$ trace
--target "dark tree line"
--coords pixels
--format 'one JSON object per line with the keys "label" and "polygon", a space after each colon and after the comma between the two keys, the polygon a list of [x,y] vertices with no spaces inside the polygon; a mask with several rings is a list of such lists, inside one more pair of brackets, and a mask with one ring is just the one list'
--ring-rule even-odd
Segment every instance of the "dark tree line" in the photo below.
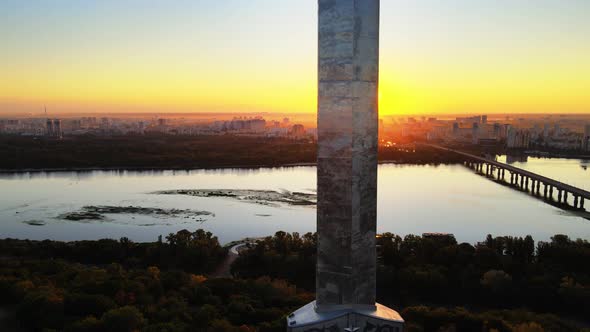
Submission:
{"label": "dark tree line", "polygon": [[[104,137],[88,136],[67,137],[63,140],[37,139],[26,137],[0,135],[0,169],[12,170],[33,169],[99,169],[103,168],[118,169],[185,169],[242,166],[277,166],[301,163],[315,163],[317,155],[317,143],[312,141],[297,141],[281,138],[249,137],[229,135],[209,136],[178,136],[160,135]],[[457,163],[463,161],[459,156],[434,149],[422,147],[416,150],[409,150],[381,146],[379,150],[379,160],[413,164],[430,164]]]}
{"label": "dark tree line", "polygon": [[265,275],[268,271],[270,276],[291,281],[299,286],[312,291],[315,289],[315,265],[317,241],[316,235],[311,233],[307,233],[301,236],[297,233],[286,233],[281,231],[271,237],[267,237],[257,242],[257,245],[253,246],[248,250],[242,253],[232,266],[232,272],[236,277],[245,278],[253,278]]}
{"label": "dark tree line", "polygon": [[4,255],[43,259],[61,259],[85,264],[102,265],[115,262],[125,267],[142,267],[155,266],[161,269],[180,269],[187,272],[198,273],[208,273],[216,268],[226,255],[226,250],[220,246],[217,238],[211,233],[200,229],[194,232],[183,230],[167,236],[165,240],[151,243],[136,243],[126,238],[122,238],[118,241],[107,239],[95,241],[62,242],[49,240],[41,241],[19,240],[10,239],[0,240],[0,251]]}
{"label": "dark tree line", "polygon": [[[261,240],[242,254],[231,268],[235,279],[208,279],[205,275],[218,265],[226,252],[211,233],[200,230],[194,232],[180,231],[159,242],[136,244],[127,239],[72,242],[1,240],[0,246],[0,330],[31,331],[264,331],[285,331],[285,315],[312,300],[315,282],[316,236],[310,233],[303,235],[280,232]],[[548,242],[535,243],[531,237],[489,237],[477,244],[458,243],[453,236],[397,236],[386,232],[378,237],[378,302],[400,310],[407,323],[408,331],[497,331],[501,332],[578,331],[590,324],[590,269],[586,263],[590,257],[590,242],[557,235]]]}
{"label": "dark tree line", "polygon": [[228,135],[210,136],[187,136],[147,135],[145,136],[127,136],[105,137],[85,136],[67,137],[63,140],[33,139],[29,137],[7,136],[0,136],[0,169],[21,169],[68,168],[160,169],[184,169],[241,166],[269,166],[308,162],[316,162],[316,145],[303,141],[297,141],[279,138],[249,137]]}
{"label": "dark tree line", "polygon": [[126,269],[115,263],[101,267],[81,265],[61,260],[16,259],[0,261],[0,308],[11,313],[11,317],[0,322],[0,331],[128,332],[135,331],[160,332],[195,331],[245,332],[262,331],[285,331],[284,317],[286,313],[312,300],[312,294],[298,292],[295,287],[285,282],[263,278],[245,280],[223,279],[208,279],[201,275],[190,274],[179,270],[161,270],[155,266],[144,269]]}
{"label": "dark tree line", "polygon": [[9,314],[0,316],[0,331],[55,331],[78,332],[86,331],[107,332],[147,331],[152,332],[201,331],[241,332],[260,331],[285,331],[285,314],[312,300],[313,294],[299,291],[285,281],[264,277],[249,279],[209,279],[205,274],[214,270],[225,257],[226,251],[211,233],[200,230],[193,232],[184,230],[166,237],[165,241],[150,243],[135,243],[127,239],[71,242],[11,240],[0,240],[0,312]]}
{"label": "dark tree line", "polygon": [[[559,316],[590,324],[590,265],[582,263],[590,260],[590,242],[583,240],[573,241],[564,235],[556,235],[548,242],[535,243],[531,237],[487,237],[485,241],[477,244],[458,243],[453,236],[422,236],[409,235],[404,238],[388,233],[378,237],[378,252],[379,258],[377,295],[380,302],[395,308],[407,308],[408,315],[423,327],[435,324],[440,327],[450,324],[456,319],[466,319],[474,324],[454,325],[462,331],[489,330],[510,331],[520,319],[523,324],[533,316],[540,326],[553,331],[576,330],[575,326]],[[233,272],[239,276],[255,277],[262,275],[286,279],[300,287],[314,290],[315,236],[309,233],[304,236],[279,232],[273,237],[268,237],[240,257],[234,265]],[[477,317],[476,312],[495,311],[497,324],[491,324],[484,313]],[[431,308],[440,307],[468,307],[470,311],[440,309],[431,312]]]}

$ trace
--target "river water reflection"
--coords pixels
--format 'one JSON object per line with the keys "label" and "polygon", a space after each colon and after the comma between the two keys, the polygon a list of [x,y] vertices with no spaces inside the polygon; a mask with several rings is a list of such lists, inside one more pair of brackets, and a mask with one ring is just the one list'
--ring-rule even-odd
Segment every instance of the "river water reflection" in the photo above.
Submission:
{"label": "river water reflection", "polygon": [[[313,193],[316,185],[315,167],[292,167],[288,168],[236,169],[181,171],[105,171],[0,174],[0,237],[67,240],[83,240],[127,237],[136,241],[155,241],[158,236],[181,230],[203,228],[216,234],[222,243],[243,238],[271,235],[280,230],[300,233],[316,231],[314,206],[266,205],[223,197],[197,197],[178,195],[154,195],[154,191],[184,189],[243,189],[289,191]],[[474,242],[483,240],[487,234],[523,236],[529,234],[537,240],[546,240],[554,234],[566,234],[574,238],[590,239],[590,221],[559,209],[477,175],[460,165],[422,166],[421,165],[379,165],[378,231],[395,233],[400,235],[439,232],[453,233],[459,241]],[[78,210],[88,205],[127,206],[167,209],[188,209],[211,212],[215,215],[192,218],[185,216],[159,216],[140,214],[120,214],[106,215],[106,220],[71,221],[60,219],[60,215]]]}

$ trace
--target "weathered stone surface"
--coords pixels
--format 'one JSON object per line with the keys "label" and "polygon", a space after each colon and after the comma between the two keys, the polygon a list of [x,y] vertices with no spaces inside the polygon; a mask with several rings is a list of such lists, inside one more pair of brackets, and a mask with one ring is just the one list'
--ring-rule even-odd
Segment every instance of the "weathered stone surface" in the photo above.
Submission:
{"label": "weathered stone surface", "polygon": [[320,81],[335,81],[350,80],[354,79],[355,72],[354,70],[354,66],[351,60],[346,58],[325,58],[323,59],[319,59],[319,70],[318,72]]}
{"label": "weathered stone surface", "polygon": [[376,237],[377,177],[379,45],[379,0],[319,0],[318,137],[318,169],[317,216],[318,250],[316,278],[316,301],[293,313],[288,319],[288,331],[384,331],[398,332],[403,329],[403,319],[394,311],[376,303]]}
{"label": "weathered stone surface", "polygon": [[319,139],[318,162],[318,233],[319,239],[317,277],[317,305],[319,310],[358,305],[375,306],[375,281],[376,261],[375,244],[376,222],[376,192],[378,108],[377,104],[379,44],[378,38],[379,24],[379,0],[319,0],[319,86],[318,135]]}

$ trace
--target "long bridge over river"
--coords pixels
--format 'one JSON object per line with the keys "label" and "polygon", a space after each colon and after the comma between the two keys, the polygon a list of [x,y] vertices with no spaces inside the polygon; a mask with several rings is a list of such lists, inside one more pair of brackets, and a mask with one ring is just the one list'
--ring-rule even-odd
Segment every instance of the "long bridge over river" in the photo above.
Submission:
{"label": "long bridge over river", "polygon": [[567,184],[538,174],[515,167],[504,163],[456,150],[433,144],[418,144],[461,155],[465,158],[464,164],[475,171],[488,177],[504,183],[539,198],[543,198],[548,202],[567,209],[585,210],[584,205],[586,200],[590,199],[590,192]]}

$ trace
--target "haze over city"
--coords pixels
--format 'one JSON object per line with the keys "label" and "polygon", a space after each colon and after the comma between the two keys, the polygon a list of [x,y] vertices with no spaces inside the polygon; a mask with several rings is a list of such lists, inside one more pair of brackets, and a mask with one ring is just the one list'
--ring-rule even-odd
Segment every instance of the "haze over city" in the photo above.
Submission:
{"label": "haze over city", "polygon": [[[45,2],[37,3],[9,0],[0,5],[0,38],[2,42],[0,57],[0,113],[40,113],[45,105],[54,113],[173,112],[258,112],[316,113],[317,29],[315,0],[281,1],[272,0],[176,1],[123,1]],[[380,111],[382,115],[404,114],[557,113],[590,113],[590,97],[586,89],[590,85],[589,4],[586,0],[484,1],[386,0],[381,5]]]}

